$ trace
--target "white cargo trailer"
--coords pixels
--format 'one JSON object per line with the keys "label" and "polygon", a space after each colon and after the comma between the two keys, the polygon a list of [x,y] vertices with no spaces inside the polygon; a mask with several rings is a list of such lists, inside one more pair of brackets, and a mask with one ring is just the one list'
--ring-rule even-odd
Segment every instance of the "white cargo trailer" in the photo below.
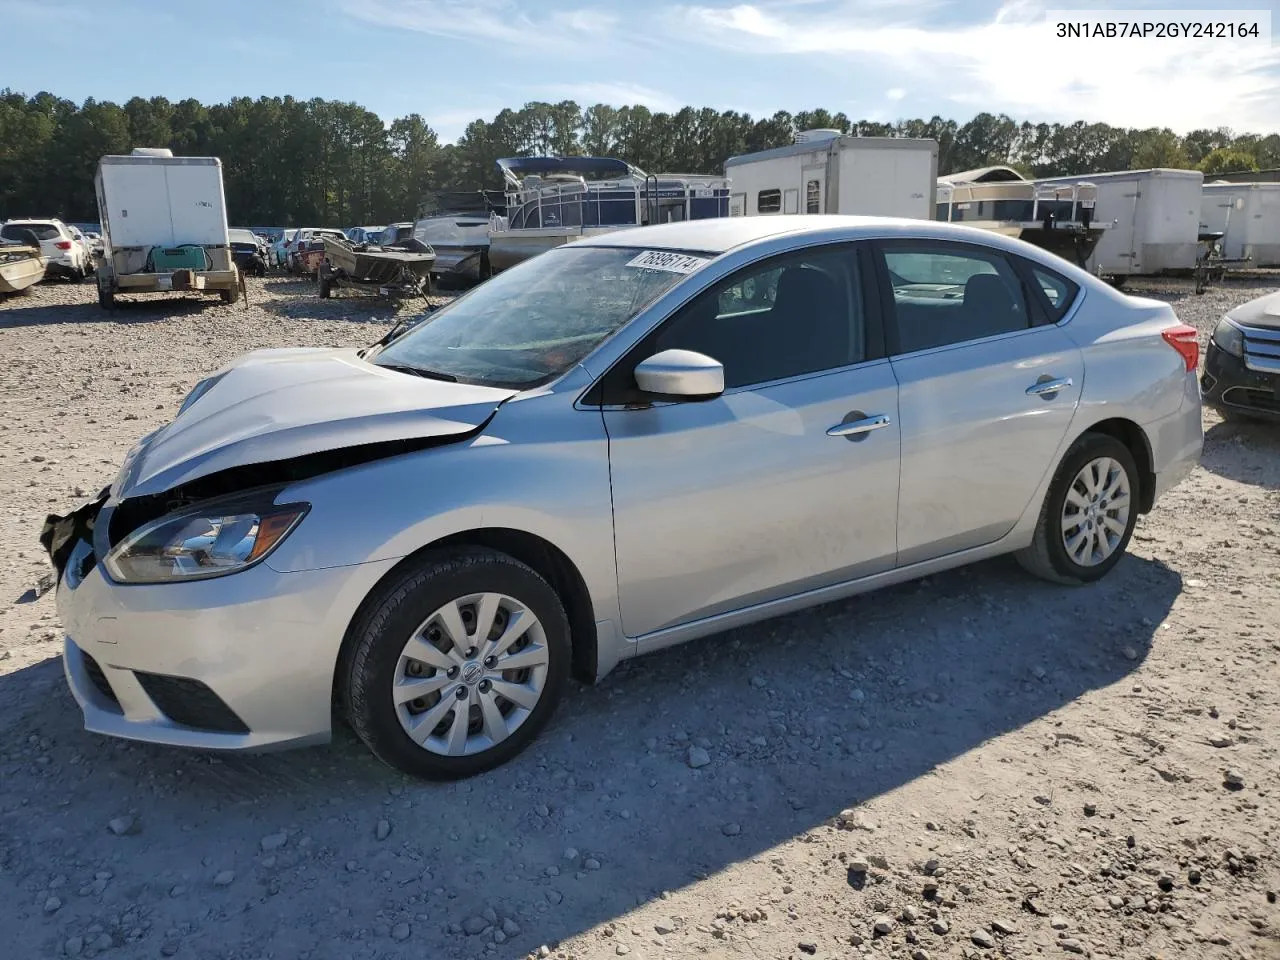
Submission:
{"label": "white cargo trailer", "polygon": [[209,157],[175,157],[168,149],[138,148],[129,155],[102,156],[94,179],[104,247],[102,264],[97,273],[100,306],[112,308],[117,293],[168,291],[216,292],[229,304],[244,285],[231,256],[220,159]]}
{"label": "white cargo trailer", "polygon": [[727,159],[724,174],[730,181],[729,215],[816,214],[872,215],[927,219],[934,216],[938,155],[938,143],[930,139],[851,137],[834,130],[813,130],[799,133],[794,144]]}
{"label": "white cargo trailer", "polygon": [[1200,231],[1207,233],[1223,233],[1221,252],[1223,257],[1232,260],[1249,260],[1251,267],[1280,267],[1280,182],[1234,182],[1219,181],[1203,185]]}
{"label": "white cargo trailer", "polygon": [[1098,187],[1093,220],[1106,228],[1086,266],[1090,271],[1106,276],[1152,275],[1195,270],[1199,254],[1199,229],[1203,175],[1198,171],[1158,168],[1039,179],[1037,183],[1051,185],[1087,182]]}

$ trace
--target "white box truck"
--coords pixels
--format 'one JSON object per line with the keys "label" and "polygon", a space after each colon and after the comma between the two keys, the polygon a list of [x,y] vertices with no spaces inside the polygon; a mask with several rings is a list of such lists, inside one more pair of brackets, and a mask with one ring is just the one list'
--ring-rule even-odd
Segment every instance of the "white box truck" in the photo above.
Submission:
{"label": "white box truck", "polygon": [[103,262],[97,272],[99,304],[112,309],[117,293],[168,291],[216,292],[229,304],[243,288],[242,278],[232,259],[220,159],[209,157],[175,157],[168,149],[138,148],[129,155],[102,156],[94,179],[103,238]]}
{"label": "white box truck", "polygon": [[1094,222],[1107,226],[1085,268],[1105,277],[1121,278],[1133,275],[1152,275],[1195,270],[1199,254],[1199,230],[1203,176],[1199,171],[1158,168],[1039,179],[1036,183],[1050,185],[1086,182],[1097,186]]}
{"label": "white box truck", "polygon": [[799,133],[794,144],[727,159],[724,174],[730,181],[730,217],[781,214],[818,214],[873,215],[931,220],[935,210],[938,145],[933,139],[851,137],[836,130],[812,130]]}
{"label": "white box truck", "polygon": [[1270,268],[1280,266],[1280,182],[1235,182],[1218,181],[1203,185],[1200,228],[1203,233],[1222,233],[1221,254],[1225,259],[1250,261],[1251,267]]}

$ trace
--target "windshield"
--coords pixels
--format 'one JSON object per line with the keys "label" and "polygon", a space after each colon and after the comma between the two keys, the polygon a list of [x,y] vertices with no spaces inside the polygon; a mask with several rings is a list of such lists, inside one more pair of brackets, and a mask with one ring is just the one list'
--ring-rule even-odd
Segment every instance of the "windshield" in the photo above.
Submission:
{"label": "windshield", "polygon": [[558,247],[499,274],[433,314],[377,354],[375,363],[386,366],[403,366],[470,383],[517,388],[537,386],[563,374],[662,293],[710,259],[622,248]]}

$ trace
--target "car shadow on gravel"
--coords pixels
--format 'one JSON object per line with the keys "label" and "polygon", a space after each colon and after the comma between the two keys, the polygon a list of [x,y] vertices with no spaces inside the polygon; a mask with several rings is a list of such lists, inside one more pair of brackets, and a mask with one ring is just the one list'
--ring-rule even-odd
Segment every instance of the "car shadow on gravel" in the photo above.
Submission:
{"label": "car shadow on gravel", "polygon": [[[40,879],[75,860],[78,875],[114,871],[106,902],[116,911],[149,902],[213,946],[220,934],[216,919],[262,907],[272,914],[256,950],[329,957],[357,928],[379,938],[367,946],[385,957],[477,955],[482,941],[448,928],[491,908],[520,926],[505,955],[513,956],[578,934],[660,895],[827,825],[844,810],[938,771],[939,808],[916,811],[945,834],[962,837],[941,766],[996,737],[1034,723],[1093,690],[1122,682],[1142,661],[1181,588],[1181,578],[1161,562],[1127,556],[1102,583],[1073,589],[1033,581],[1004,558],[744,628],[627,663],[598,686],[573,689],[542,739],[507,766],[460,784],[413,782],[379,764],[343,729],[330,747],[270,755],[218,757],[109,740],[84,733],[56,658],[0,678],[0,772],[7,797],[0,860],[45,862]],[[1086,732],[1064,718],[1044,727],[1044,749],[1070,749]],[[415,934],[407,944],[371,932],[397,922],[411,922]],[[875,846],[874,833],[857,833],[849,849]],[[192,891],[190,903],[168,899],[175,885]],[[107,829],[112,818],[126,818],[125,836]],[[1046,785],[1066,794],[1080,786],[1074,782]],[[225,886],[212,883],[221,871],[235,871]],[[705,923],[725,904],[707,904]]]}
{"label": "car shadow on gravel", "polygon": [[1280,431],[1274,423],[1223,421],[1209,428],[1205,433],[1201,464],[1208,471],[1222,477],[1246,484],[1272,490],[1280,489]]}

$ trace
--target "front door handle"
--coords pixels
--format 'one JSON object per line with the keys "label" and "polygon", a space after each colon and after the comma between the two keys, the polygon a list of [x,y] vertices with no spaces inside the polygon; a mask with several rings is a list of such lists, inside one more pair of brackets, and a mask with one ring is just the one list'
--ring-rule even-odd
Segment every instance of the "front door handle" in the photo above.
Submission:
{"label": "front door handle", "polygon": [[838,424],[830,428],[826,432],[828,436],[837,437],[857,437],[887,426],[892,422],[887,415],[880,414],[861,418]]}
{"label": "front door handle", "polygon": [[1035,383],[1025,391],[1029,395],[1044,395],[1057,393],[1073,385],[1073,380],[1069,377],[1057,379],[1050,379]]}

